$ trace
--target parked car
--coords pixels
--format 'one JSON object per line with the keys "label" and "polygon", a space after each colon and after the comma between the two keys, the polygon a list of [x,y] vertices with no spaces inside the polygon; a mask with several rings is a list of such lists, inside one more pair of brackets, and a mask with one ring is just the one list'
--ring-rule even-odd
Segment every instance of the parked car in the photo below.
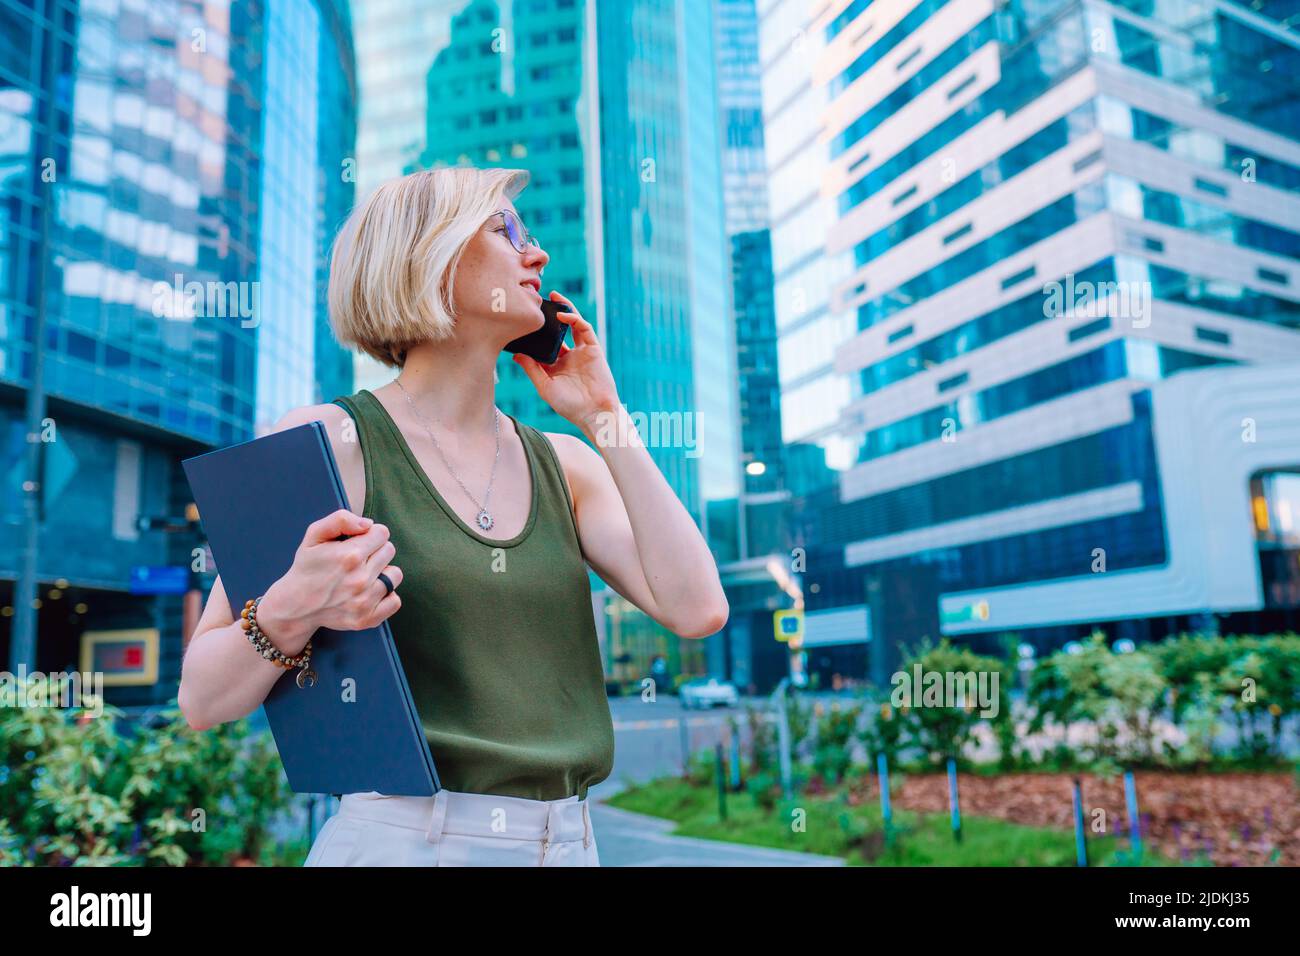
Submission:
{"label": "parked car", "polygon": [[735,685],[728,681],[721,681],[716,678],[702,678],[683,683],[679,689],[680,704],[685,709],[704,709],[719,705],[724,706],[737,706],[739,702],[739,693]]}

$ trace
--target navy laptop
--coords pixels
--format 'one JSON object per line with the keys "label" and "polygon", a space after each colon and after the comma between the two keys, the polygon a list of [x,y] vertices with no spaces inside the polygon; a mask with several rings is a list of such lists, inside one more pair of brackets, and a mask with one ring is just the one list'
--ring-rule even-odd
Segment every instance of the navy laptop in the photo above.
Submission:
{"label": "navy laptop", "polygon": [[[388,623],[363,631],[317,630],[309,667],[317,673],[316,683],[300,687],[296,680],[298,669],[284,672],[262,705],[293,792],[338,794],[371,791],[394,795],[431,796],[441,787]],[[309,523],[349,505],[323,424],[318,420],[182,461],[233,617],[238,619],[247,600],[263,593],[290,568]]]}

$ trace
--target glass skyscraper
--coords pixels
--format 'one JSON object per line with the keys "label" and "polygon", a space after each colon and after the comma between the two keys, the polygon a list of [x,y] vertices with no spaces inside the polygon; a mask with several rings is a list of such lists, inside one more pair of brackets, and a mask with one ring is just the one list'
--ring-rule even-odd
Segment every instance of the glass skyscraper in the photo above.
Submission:
{"label": "glass skyscraper", "polygon": [[[351,3],[355,33],[356,60],[361,106],[358,122],[356,158],[356,200],[361,200],[382,182],[424,167],[430,121],[429,70],[452,42],[452,28],[471,0],[355,0]],[[360,353],[354,357],[356,388],[376,388],[395,377],[395,371]],[[491,42],[490,32],[480,39]]]}
{"label": "glass skyscraper", "polygon": [[[424,146],[413,169],[463,163],[524,168],[530,172],[529,186],[514,200],[523,220],[551,257],[544,270],[542,296],[554,288],[570,298],[584,316],[594,316],[589,286],[593,258],[591,220],[599,205],[587,203],[588,154],[595,134],[587,122],[583,84],[592,82],[583,69],[584,6],[574,3],[551,5],[544,12],[527,3],[499,4],[490,0],[475,0],[450,19],[449,44],[435,55],[421,81],[427,89]],[[498,405],[543,430],[577,433],[575,428],[557,415],[537,396],[535,388],[503,351],[499,363]]]}
{"label": "glass skyscraper", "polygon": [[261,434],[291,408],[330,401],[353,390],[351,354],[338,346],[331,334],[326,303],[329,246],[353,200],[356,171],[356,80],[347,3],[339,0],[276,0],[268,5],[266,31],[266,97],[263,110],[262,194],[259,260],[262,321],[258,323],[257,430]]}
{"label": "glass skyscraper", "polygon": [[[288,406],[311,400],[314,378],[333,390],[351,388],[336,347],[318,337],[324,319],[318,257],[325,232],[349,206],[351,185],[340,181],[339,161],[352,150],[351,52],[345,4],[281,0],[210,3],[103,0],[45,5],[49,18],[14,0],[0,0],[0,113],[3,195],[0,229],[0,424],[5,444],[0,560],[5,650],[14,624],[14,581],[20,578],[32,530],[40,619],[35,663],[42,669],[76,668],[81,637],[88,630],[139,629],[154,632],[160,657],[157,684],[114,689],[116,703],[160,699],[174,693],[181,648],[180,596],[133,594],[142,568],[189,570],[198,536],[142,529],[141,520],[183,518],[190,494],[179,464],[183,457],[250,438]],[[34,383],[39,351],[42,390],[38,521],[26,511],[27,452],[25,403]]]}
{"label": "glass skyscraper", "polygon": [[[1098,626],[1138,641],[1185,629],[1294,627],[1298,505],[1289,475],[1300,468],[1300,423],[1289,411],[1300,398],[1294,364],[1300,357],[1300,91],[1295,13],[1285,4],[1131,0],[1119,3],[932,0],[886,6],[865,0],[817,5],[778,0],[761,4],[781,356],[788,440],[824,440],[834,480],[806,488],[797,513],[798,536],[809,545],[806,631],[835,630],[849,613],[865,624],[873,678],[886,680],[901,644],[959,634],[987,650],[1005,636],[1049,648]],[[820,271],[827,299],[802,312],[781,294],[786,272]],[[779,203],[811,183],[820,196],[780,225]],[[844,664],[848,648],[824,655],[830,668]],[[801,242],[807,247],[790,262],[782,250]]]}
{"label": "glass skyscraper", "polygon": [[[603,304],[608,352],[624,403],[632,413],[646,415],[649,453],[703,529],[719,565],[738,558],[741,451],[737,405],[735,325],[731,307],[731,271],[722,176],[714,4],[687,0],[640,0],[596,6],[596,57],[599,63],[601,204],[604,233]],[[653,640],[636,643],[638,658],[663,653],[671,673],[720,671],[725,633],[698,643],[663,638],[656,627]]]}
{"label": "glass skyscraper", "polygon": [[[359,68],[364,106],[360,126],[360,195],[387,178],[440,164],[527,168],[532,179],[515,204],[550,256],[542,291],[557,287],[597,328],[628,411],[642,416],[648,450],[723,562],[738,555],[737,505],[742,467],[735,382],[735,335],[730,304],[731,269],[723,198],[712,4],[679,0],[644,0],[599,4],[578,0],[475,0],[399,5],[367,0],[357,4]],[[597,585],[601,621],[610,624],[607,649],[616,643],[617,677],[640,676],[651,653],[670,654],[675,669],[702,670],[699,646],[675,640],[612,592]],[[497,394],[502,408],[543,430],[576,433],[576,428],[553,413],[523,374],[503,357]],[[392,371],[358,360],[358,385],[389,381]],[[696,658],[689,662],[676,661],[679,645]]]}
{"label": "glass skyscraper", "polygon": [[[663,0],[643,0],[597,7],[596,49],[600,65],[601,128],[600,159],[605,244],[603,289],[607,347],[624,402],[630,410],[663,417],[659,445],[649,441],[651,455],[693,514],[700,515],[704,501],[734,501],[739,491],[740,450],[736,422],[734,331],[729,309],[730,268],[725,232],[711,4]],[[734,557],[731,534],[714,543]]]}
{"label": "glass skyscraper", "polygon": [[710,672],[729,678],[745,689],[775,683],[788,669],[784,648],[773,640],[772,612],[791,606],[769,569],[769,563],[790,564],[785,517],[790,499],[785,479],[777,357],[777,340],[756,8],[753,0],[715,0],[719,123],[726,225],[730,247],[732,308],[735,316],[736,381],[743,484],[736,515],[738,556],[719,567],[731,610],[725,640],[711,645]]}

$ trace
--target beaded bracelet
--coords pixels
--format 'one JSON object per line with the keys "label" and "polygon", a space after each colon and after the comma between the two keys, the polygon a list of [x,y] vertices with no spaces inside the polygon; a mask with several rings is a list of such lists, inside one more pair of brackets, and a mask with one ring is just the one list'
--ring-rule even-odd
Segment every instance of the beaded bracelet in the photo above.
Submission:
{"label": "beaded bracelet", "polygon": [[247,600],[241,615],[243,628],[248,638],[265,658],[287,669],[300,666],[310,657],[310,641],[298,657],[291,657],[278,650],[261,629],[256,619],[256,612],[262,597]]}
{"label": "beaded bracelet", "polygon": [[247,601],[241,613],[241,624],[250,642],[262,657],[287,670],[301,668],[295,681],[300,688],[314,684],[317,675],[309,666],[313,648],[310,639],[297,657],[291,657],[280,651],[260,628],[256,620],[256,611],[264,595]]}

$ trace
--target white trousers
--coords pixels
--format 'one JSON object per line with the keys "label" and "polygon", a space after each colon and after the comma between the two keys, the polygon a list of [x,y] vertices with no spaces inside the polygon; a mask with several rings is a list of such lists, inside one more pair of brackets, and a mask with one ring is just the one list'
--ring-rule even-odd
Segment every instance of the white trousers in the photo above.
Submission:
{"label": "white trousers", "polygon": [[508,796],[443,790],[431,797],[385,795],[375,791],[341,795],[339,811],[327,819],[316,838],[303,866],[600,866],[587,800],[579,800],[578,795],[547,801]]}

